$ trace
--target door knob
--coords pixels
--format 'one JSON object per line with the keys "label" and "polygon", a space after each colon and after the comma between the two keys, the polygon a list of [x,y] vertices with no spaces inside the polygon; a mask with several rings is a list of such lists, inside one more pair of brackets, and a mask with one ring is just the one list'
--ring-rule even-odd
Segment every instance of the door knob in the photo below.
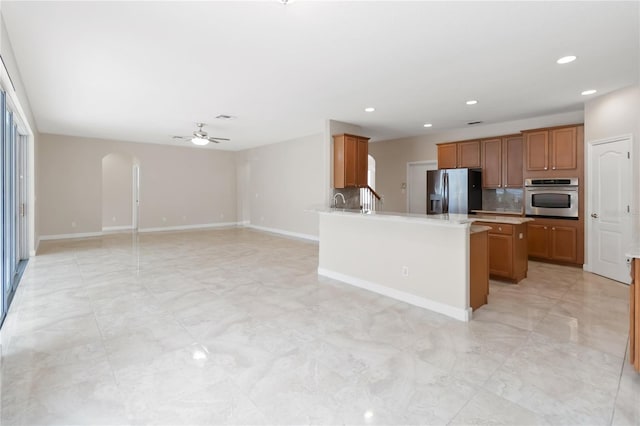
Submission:
{"label": "door knob", "polygon": [[598,214],[596,213],[592,213],[591,216],[593,218],[598,218]]}

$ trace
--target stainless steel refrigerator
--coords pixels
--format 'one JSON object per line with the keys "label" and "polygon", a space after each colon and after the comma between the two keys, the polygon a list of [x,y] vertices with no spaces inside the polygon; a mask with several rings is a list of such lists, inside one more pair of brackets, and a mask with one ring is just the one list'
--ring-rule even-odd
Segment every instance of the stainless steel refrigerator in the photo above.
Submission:
{"label": "stainless steel refrigerator", "polygon": [[427,214],[457,213],[468,214],[473,210],[482,210],[482,201],[481,172],[477,170],[465,169],[442,169],[427,171]]}

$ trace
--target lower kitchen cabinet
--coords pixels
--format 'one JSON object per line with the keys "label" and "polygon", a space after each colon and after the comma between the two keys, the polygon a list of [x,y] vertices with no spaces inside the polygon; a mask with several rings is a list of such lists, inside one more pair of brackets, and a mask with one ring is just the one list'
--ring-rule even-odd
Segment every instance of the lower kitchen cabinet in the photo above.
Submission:
{"label": "lower kitchen cabinet", "polygon": [[536,222],[528,224],[528,254],[530,257],[543,258],[549,258],[549,239],[548,226],[539,224]]}
{"label": "lower kitchen cabinet", "polygon": [[630,301],[629,306],[630,315],[629,342],[629,361],[633,365],[636,372],[640,373],[640,258],[635,257],[632,262],[631,267]]}
{"label": "lower kitchen cabinet", "polygon": [[489,270],[491,278],[504,279],[514,282],[518,282],[526,277],[528,269],[527,248],[527,223],[519,224],[496,223],[490,222],[474,222],[473,224],[491,227],[491,229],[488,233],[489,247]]}
{"label": "lower kitchen cabinet", "polygon": [[529,257],[540,260],[548,260],[559,263],[578,264],[583,264],[582,243],[583,235],[582,222],[578,221],[561,219],[546,219],[536,219],[528,224],[528,247]]}
{"label": "lower kitchen cabinet", "polygon": [[488,249],[488,231],[472,232],[470,238],[470,266],[469,270],[470,280],[470,306],[474,311],[488,302],[489,286],[489,272]]}

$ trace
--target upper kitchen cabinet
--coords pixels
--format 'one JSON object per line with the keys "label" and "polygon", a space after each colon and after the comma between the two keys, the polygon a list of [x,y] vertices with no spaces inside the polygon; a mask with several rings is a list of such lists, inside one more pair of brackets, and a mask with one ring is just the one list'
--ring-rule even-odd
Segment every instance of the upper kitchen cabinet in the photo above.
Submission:
{"label": "upper kitchen cabinet", "polygon": [[449,169],[457,167],[457,156],[458,152],[456,143],[449,143],[447,144],[442,144],[438,145],[437,152],[437,161],[439,169]]}
{"label": "upper kitchen cabinet", "polygon": [[438,169],[463,168],[480,168],[481,164],[480,141],[474,141],[454,142],[452,143],[438,144]]}
{"label": "upper kitchen cabinet", "polygon": [[551,177],[578,176],[582,170],[583,139],[584,129],[582,125],[576,125],[525,131],[524,168],[525,177]]}
{"label": "upper kitchen cabinet", "polygon": [[523,183],[522,164],[522,143],[523,139],[521,135],[514,135],[482,140],[481,143],[481,152],[483,176],[483,188],[491,189],[500,188],[513,188],[522,187]]}
{"label": "upper kitchen cabinet", "polygon": [[505,187],[523,187],[523,139],[522,135],[514,135],[512,136],[507,136],[502,138],[503,148],[503,181]]}
{"label": "upper kitchen cabinet", "polygon": [[334,143],[334,188],[363,187],[367,187],[368,157],[368,144],[369,138],[355,135],[345,134],[333,135]]}
{"label": "upper kitchen cabinet", "polygon": [[458,156],[457,167],[462,168],[481,168],[481,162],[480,141],[476,141],[458,142],[457,145]]}

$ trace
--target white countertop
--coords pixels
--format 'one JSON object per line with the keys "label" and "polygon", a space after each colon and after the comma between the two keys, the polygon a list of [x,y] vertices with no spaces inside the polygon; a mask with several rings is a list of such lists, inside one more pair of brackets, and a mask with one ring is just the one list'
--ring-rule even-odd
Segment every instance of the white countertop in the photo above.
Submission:
{"label": "white countertop", "polygon": [[481,232],[486,232],[491,230],[492,228],[487,226],[477,225],[471,225],[470,228],[470,233],[473,234]]}
{"label": "white countertop", "polygon": [[474,221],[488,222],[495,223],[514,224],[519,225],[528,222],[534,221],[533,218],[513,216],[501,216],[489,215],[491,216],[483,215],[470,215],[469,218],[475,218]]}
{"label": "white countertop", "polygon": [[477,221],[510,224],[521,224],[534,220],[530,218],[507,216],[488,216],[460,214],[446,214],[434,215],[416,214],[392,212],[370,212],[364,213],[359,210],[324,208],[320,208],[315,210],[321,214],[343,215],[365,217],[374,219],[387,220],[421,222],[433,224],[438,224],[446,226],[464,225],[467,226],[473,222]]}
{"label": "white countertop", "polygon": [[625,255],[626,257],[631,258],[640,258],[640,244],[635,244],[635,245],[626,250]]}
{"label": "white countertop", "polygon": [[316,210],[319,214],[338,215],[376,220],[382,220],[403,222],[407,222],[425,223],[446,226],[463,226],[468,227],[475,219],[469,219],[467,215],[456,215],[452,214],[442,215],[435,215],[415,214],[392,212],[361,212],[361,210],[321,208]]}
{"label": "white countertop", "polygon": [[521,210],[517,211],[507,210],[472,210],[472,213],[485,214],[509,215],[520,216],[522,216],[523,212]]}

